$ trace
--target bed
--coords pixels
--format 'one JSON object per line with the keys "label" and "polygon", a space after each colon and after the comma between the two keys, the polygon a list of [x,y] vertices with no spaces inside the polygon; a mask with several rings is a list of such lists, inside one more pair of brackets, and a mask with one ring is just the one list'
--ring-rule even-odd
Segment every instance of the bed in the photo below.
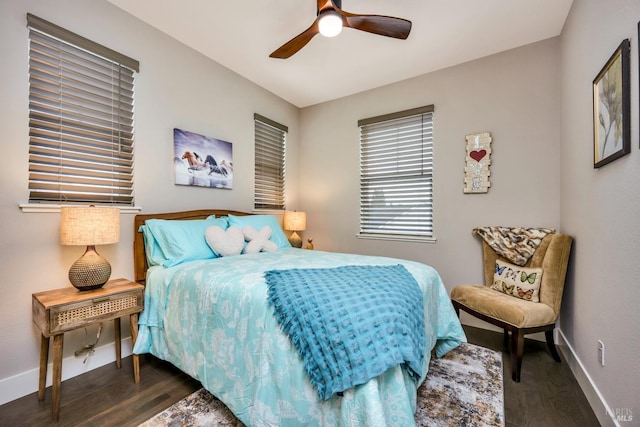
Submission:
{"label": "bed", "polygon": [[[172,364],[201,382],[203,386],[228,406],[240,421],[249,426],[313,426],[414,425],[417,388],[426,378],[430,357],[439,357],[467,340],[440,277],[433,267],[415,262],[390,258],[337,253],[291,248],[273,215],[257,215],[225,210],[198,210],[185,212],[137,215],[134,221],[134,260],[135,280],[146,285],[144,310],[139,317],[139,329],[133,352],[137,354],[149,353]],[[308,359],[302,357],[276,318],[271,285],[266,282],[274,272],[313,271],[334,272],[341,268],[400,268],[408,272],[418,287],[424,309],[418,312],[424,324],[424,347],[419,349],[421,364],[413,370],[405,363],[396,364],[378,375],[352,387],[321,398],[317,385],[310,381]],[[213,221],[226,221],[228,227],[253,225],[256,230],[266,222],[273,228],[269,241],[277,243],[277,251],[227,256],[192,255],[203,249],[202,240],[192,237],[212,228]],[[170,240],[173,259],[167,261],[157,247],[167,243],[164,238]],[[169,236],[158,238],[161,233],[154,229],[158,224],[169,228]]]}

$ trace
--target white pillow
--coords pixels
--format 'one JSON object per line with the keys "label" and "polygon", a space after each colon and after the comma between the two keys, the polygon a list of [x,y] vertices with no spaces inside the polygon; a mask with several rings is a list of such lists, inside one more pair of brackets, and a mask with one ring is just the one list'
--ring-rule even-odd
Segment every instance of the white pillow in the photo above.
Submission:
{"label": "white pillow", "polygon": [[229,256],[241,254],[244,244],[244,238],[242,230],[238,227],[232,226],[225,230],[217,226],[211,226],[206,229],[205,234],[205,239],[207,243],[218,256]]}
{"label": "white pillow", "polygon": [[260,229],[260,231],[256,231],[253,227],[247,225],[243,227],[242,231],[244,235],[244,239],[248,241],[248,243],[244,249],[244,254],[250,254],[257,253],[261,251],[274,252],[278,250],[278,245],[274,242],[269,240],[272,234],[272,230],[269,226],[265,226]]}

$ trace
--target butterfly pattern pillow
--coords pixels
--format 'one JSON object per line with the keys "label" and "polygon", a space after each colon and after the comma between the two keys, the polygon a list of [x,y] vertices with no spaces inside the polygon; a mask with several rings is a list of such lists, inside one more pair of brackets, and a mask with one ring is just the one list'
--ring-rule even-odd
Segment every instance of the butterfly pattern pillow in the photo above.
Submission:
{"label": "butterfly pattern pillow", "polygon": [[526,268],[517,266],[497,259],[495,270],[493,283],[491,287],[493,289],[511,296],[534,302],[539,302],[539,292],[543,270],[540,268]]}

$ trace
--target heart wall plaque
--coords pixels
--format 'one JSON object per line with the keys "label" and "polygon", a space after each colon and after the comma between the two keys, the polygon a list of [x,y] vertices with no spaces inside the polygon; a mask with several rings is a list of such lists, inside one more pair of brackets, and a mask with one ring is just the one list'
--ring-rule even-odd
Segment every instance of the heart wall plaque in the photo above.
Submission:
{"label": "heart wall plaque", "polygon": [[469,153],[469,156],[474,160],[478,162],[480,162],[485,156],[487,152],[487,151],[483,149],[478,151],[474,150]]}
{"label": "heart wall plaque", "polygon": [[490,174],[489,167],[491,163],[491,146],[492,138],[490,132],[483,132],[466,135],[466,160],[465,164],[464,193],[487,193],[490,186],[489,178]]}

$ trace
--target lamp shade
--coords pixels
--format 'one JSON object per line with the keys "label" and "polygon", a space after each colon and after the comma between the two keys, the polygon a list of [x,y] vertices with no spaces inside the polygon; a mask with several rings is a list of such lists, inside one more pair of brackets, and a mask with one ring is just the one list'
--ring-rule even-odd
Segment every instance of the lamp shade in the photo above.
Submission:
{"label": "lamp shade", "polygon": [[61,207],[60,240],[60,245],[102,245],[118,243],[120,236],[120,213],[118,208],[113,208],[95,207],[92,206],[88,207]]}
{"label": "lamp shade", "polygon": [[306,212],[291,211],[287,211],[284,213],[283,226],[285,230],[294,231],[302,231],[306,229]]}

